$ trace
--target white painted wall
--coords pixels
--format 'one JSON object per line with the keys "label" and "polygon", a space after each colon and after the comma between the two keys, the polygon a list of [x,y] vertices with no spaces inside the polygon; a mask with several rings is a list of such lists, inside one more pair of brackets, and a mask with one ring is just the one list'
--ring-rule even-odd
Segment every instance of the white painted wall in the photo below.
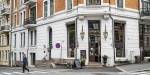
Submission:
{"label": "white painted wall", "polygon": [[[44,50],[48,53],[46,48],[48,48],[48,43],[49,39],[48,38],[48,32],[49,27],[51,27],[53,36],[52,35],[53,47],[51,52],[52,54],[52,58],[57,58],[57,59],[61,58],[66,59],[74,59],[72,58],[68,58],[67,55],[67,34],[66,23],[70,22],[75,21],[76,17],[75,16],[77,13],[78,12],[74,9],[75,10],[60,13],[52,17],[38,19],[37,26],[35,29],[37,30],[37,45],[34,47],[30,47],[29,53],[31,52],[35,52],[36,54],[36,60],[42,60],[45,54],[44,55]],[[102,13],[108,13],[108,7],[89,7],[81,6],[81,8],[79,8],[78,13],[79,14],[83,15],[86,17],[82,20],[78,20],[78,25],[77,27],[79,47],[78,48],[78,53],[77,57],[80,58],[80,50],[86,50],[87,60],[86,58],[86,63],[87,65],[89,60],[88,53],[88,20],[100,20],[101,22],[101,56],[106,55],[108,55],[109,59],[108,60],[108,66],[113,66],[114,64],[114,50],[112,44],[112,20],[109,18],[108,20],[104,20],[103,17],[104,14]],[[115,20],[121,20],[126,21],[126,44],[126,55],[125,59],[129,59],[129,60],[133,59],[130,57],[130,51],[134,51],[134,54],[132,55],[139,55],[139,39],[138,24],[138,20],[135,18],[138,18],[138,13],[136,12],[124,10],[121,10],[113,7],[111,12]],[[17,45],[16,49],[11,48],[15,51],[21,51],[20,44],[20,32],[22,32],[18,30],[22,30],[25,28],[22,27],[14,29],[15,32],[12,34],[16,33],[17,35]],[[108,33],[108,37],[105,41],[103,34],[103,33],[105,29],[105,25],[106,25]],[[85,36],[83,40],[81,40],[80,34],[82,27],[82,25],[85,33]],[[62,53],[61,52],[61,48],[59,48],[59,49],[55,47],[56,43],[62,43]],[[23,50],[23,51],[27,51],[27,39],[28,34],[27,30],[25,30],[26,34],[26,46]],[[121,58],[116,58],[116,60],[119,59],[123,59]],[[47,47],[45,48],[44,49],[44,44]],[[14,40],[14,37],[11,39]],[[30,63],[30,59],[29,57],[29,61]],[[47,58],[48,60],[48,55]]]}

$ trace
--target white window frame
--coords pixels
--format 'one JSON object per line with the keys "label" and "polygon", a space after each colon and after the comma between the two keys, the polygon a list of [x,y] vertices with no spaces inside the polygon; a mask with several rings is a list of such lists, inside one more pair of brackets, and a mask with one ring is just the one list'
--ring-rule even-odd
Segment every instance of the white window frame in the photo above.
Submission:
{"label": "white window frame", "polygon": [[[43,2],[43,17],[48,17],[48,10],[49,2],[46,0]],[[45,15],[45,2],[47,2],[47,14],[46,12],[47,16],[45,16]]]}
{"label": "white window frame", "polygon": [[[36,46],[37,42],[36,44],[37,38],[37,30],[31,30],[30,33],[30,45],[32,46]],[[31,33],[32,31],[32,35]]]}

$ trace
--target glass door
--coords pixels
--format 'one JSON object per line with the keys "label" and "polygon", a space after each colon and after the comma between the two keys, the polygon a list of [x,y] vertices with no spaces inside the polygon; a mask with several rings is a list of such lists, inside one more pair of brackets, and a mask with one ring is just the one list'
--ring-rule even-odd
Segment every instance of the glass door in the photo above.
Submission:
{"label": "glass door", "polygon": [[100,57],[101,59],[100,55],[101,57],[100,45],[100,41],[101,43],[100,38],[100,21],[98,20],[92,20],[88,21],[88,26],[89,34],[88,32],[89,36],[89,62],[100,62]]}

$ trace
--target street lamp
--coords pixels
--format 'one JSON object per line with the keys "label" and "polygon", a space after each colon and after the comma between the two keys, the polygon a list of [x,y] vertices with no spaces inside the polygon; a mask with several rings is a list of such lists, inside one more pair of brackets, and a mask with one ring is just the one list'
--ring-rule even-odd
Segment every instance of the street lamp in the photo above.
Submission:
{"label": "street lamp", "polygon": [[103,33],[105,41],[106,40],[108,36],[108,31],[107,33],[106,24],[105,27],[105,31]]}
{"label": "street lamp", "polygon": [[82,27],[82,31],[80,33],[81,38],[83,41],[85,33],[83,30],[83,24]]}

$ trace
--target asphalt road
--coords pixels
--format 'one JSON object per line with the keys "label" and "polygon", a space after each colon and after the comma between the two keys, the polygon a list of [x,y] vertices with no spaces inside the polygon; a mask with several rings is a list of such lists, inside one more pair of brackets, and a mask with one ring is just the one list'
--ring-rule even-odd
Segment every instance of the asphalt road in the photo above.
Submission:
{"label": "asphalt road", "polygon": [[[137,72],[133,73],[123,72],[115,71],[117,72],[113,71],[115,72],[109,71],[111,72],[105,71],[102,72],[98,71],[100,69],[84,69],[78,70],[64,69],[44,69],[30,68],[30,72],[28,72],[22,73],[22,69],[20,68],[16,68],[4,67],[0,67],[0,75],[42,75],[40,74],[45,75],[142,75],[144,74],[142,72]],[[145,74],[143,75],[150,75],[150,74]]]}

